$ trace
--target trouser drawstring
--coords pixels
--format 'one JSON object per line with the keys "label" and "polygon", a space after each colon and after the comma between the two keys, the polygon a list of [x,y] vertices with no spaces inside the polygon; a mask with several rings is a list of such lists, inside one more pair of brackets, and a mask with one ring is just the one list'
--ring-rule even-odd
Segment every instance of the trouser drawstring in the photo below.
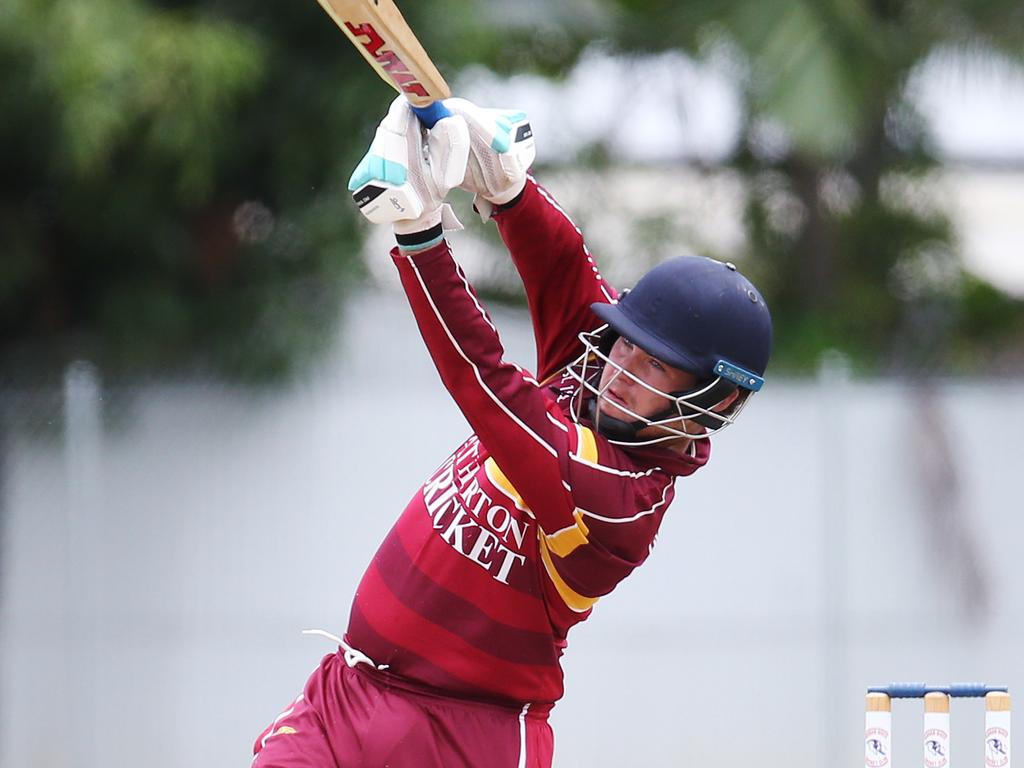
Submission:
{"label": "trouser drawstring", "polygon": [[307,629],[302,631],[302,634],[320,636],[336,642],[344,651],[344,658],[348,667],[353,668],[358,664],[366,664],[379,671],[384,671],[390,667],[386,664],[377,665],[365,654],[359,650],[353,647],[340,637],[321,629]]}

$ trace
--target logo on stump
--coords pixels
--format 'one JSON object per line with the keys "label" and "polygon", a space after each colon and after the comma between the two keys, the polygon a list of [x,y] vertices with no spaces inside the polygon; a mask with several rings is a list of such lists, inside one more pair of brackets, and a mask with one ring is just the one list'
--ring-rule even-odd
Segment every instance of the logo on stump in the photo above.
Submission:
{"label": "logo on stump", "polygon": [[1009,751],[1009,732],[1001,727],[991,727],[986,731],[985,750],[985,765],[989,768],[1002,768],[1009,765],[1010,760]]}
{"label": "logo on stump", "polygon": [[940,729],[930,729],[924,732],[924,765],[928,768],[946,768],[948,765],[948,733]]}
{"label": "logo on stump", "polygon": [[887,730],[879,728],[870,728],[866,731],[865,740],[865,767],[870,768],[884,768],[890,764],[888,751],[889,735]]}

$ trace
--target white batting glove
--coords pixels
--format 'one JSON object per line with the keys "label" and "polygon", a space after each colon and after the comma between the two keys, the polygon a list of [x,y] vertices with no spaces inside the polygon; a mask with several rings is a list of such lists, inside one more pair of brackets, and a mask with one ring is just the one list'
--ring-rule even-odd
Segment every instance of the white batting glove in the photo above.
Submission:
{"label": "white batting glove", "polygon": [[450,190],[465,178],[470,145],[468,128],[464,119],[454,115],[439,121],[428,131],[419,122],[405,98],[400,96],[392,103],[387,115],[378,127],[371,146],[351,176],[348,186],[361,213],[373,223],[393,223],[397,235],[421,232],[442,225],[447,229],[462,229],[461,225],[444,200]]}
{"label": "white batting glove", "polygon": [[475,194],[474,204],[486,222],[494,206],[509,202],[521,193],[526,183],[527,173],[537,155],[531,127],[525,111],[482,108],[464,99],[453,98],[444,100],[444,104],[451,112],[464,118],[468,125],[471,143],[469,160],[465,178],[459,186]]}

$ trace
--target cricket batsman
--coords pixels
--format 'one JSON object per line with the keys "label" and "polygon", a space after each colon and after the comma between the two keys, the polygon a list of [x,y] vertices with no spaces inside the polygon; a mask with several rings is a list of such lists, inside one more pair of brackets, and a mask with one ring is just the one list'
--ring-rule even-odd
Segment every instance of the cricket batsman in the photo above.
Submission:
{"label": "cricket batsman", "polygon": [[[253,766],[263,768],[550,768],[554,750],[548,714],[563,694],[562,657],[571,628],[589,617],[596,604],[647,559],[677,482],[708,462],[711,436],[732,423],[753,393],[761,388],[771,349],[771,316],[759,291],[731,265],[700,257],[675,257],[651,269],[629,292],[619,293],[604,280],[578,229],[548,192],[527,173],[536,153],[527,117],[521,112],[484,109],[459,98],[443,102],[452,114],[427,131],[402,97],[395,100],[349,185],[370,220],[393,219],[397,245],[390,253],[424,342],[443,383],[474,431],[420,486],[374,556],[355,594],[347,630],[309,679],[302,693],[256,740]],[[452,253],[444,231],[461,227],[444,200],[454,186],[470,191],[482,218],[495,222],[525,287],[538,353],[533,374],[506,359],[498,333]]]}

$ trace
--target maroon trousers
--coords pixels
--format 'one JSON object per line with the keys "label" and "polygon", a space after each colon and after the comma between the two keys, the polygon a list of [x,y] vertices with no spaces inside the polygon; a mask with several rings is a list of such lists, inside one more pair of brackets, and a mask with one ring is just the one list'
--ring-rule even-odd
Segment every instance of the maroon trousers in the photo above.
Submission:
{"label": "maroon trousers", "polygon": [[342,651],[326,656],[310,677],[303,692],[256,740],[252,768],[550,768],[553,755],[553,735],[545,714],[532,715],[526,706],[521,711],[501,706],[447,698],[393,684],[379,675],[346,665]]}

